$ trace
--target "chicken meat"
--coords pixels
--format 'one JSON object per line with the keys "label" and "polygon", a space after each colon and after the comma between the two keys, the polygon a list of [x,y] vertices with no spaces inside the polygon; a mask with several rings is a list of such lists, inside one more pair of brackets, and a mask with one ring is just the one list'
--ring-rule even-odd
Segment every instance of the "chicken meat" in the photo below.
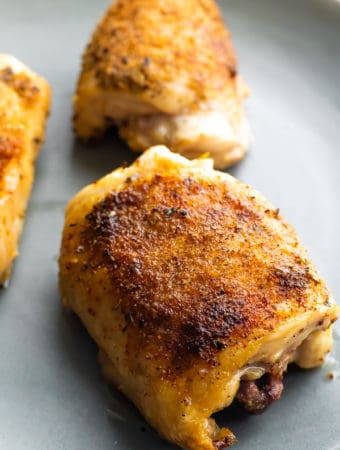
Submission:
{"label": "chicken meat", "polygon": [[34,162],[44,138],[45,124],[50,105],[50,91],[48,83],[11,55],[0,54],[0,206],[0,222],[1,226],[0,241],[0,285],[4,285],[9,276],[12,263],[18,251],[18,243],[24,218],[26,206],[30,193],[34,175]]}
{"label": "chicken meat", "polygon": [[82,68],[74,99],[74,125],[77,135],[84,140],[101,136],[111,124],[117,125],[121,135],[134,150],[143,151],[151,145],[162,144],[190,158],[198,157],[202,153],[209,152],[217,168],[223,168],[242,159],[251,141],[250,127],[243,111],[243,98],[248,95],[247,87],[238,74],[236,57],[222,17],[214,0],[119,0],[114,1],[98,25],[84,54]]}
{"label": "chicken meat", "polygon": [[162,436],[188,450],[217,450],[231,445],[236,440],[230,429],[218,427],[210,415],[230,405],[235,397],[249,412],[260,413],[273,401],[279,398],[282,390],[282,378],[288,363],[294,362],[304,369],[321,365],[332,344],[331,326],[337,317],[337,308],[330,293],[311,262],[292,228],[260,194],[229,175],[214,170],[212,159],[188,160],[160,145],[147,150],[130,168],[120,168],[81,191],[70,202],[67,208],[60,255],[60,290],[63,303],[80,317],[100,349],[100,360],[105,376],[133,402],[149,422]]}

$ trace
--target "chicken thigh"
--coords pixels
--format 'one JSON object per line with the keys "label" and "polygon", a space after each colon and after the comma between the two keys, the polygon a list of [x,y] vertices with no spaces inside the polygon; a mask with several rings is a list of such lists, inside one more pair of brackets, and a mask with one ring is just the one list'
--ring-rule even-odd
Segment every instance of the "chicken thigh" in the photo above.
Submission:
{"label": "chicken thigh", "polygon": [[208,150],[217,167],[225,167],[242,159],[251,141],[250,128],[244,114],[242,102],[249,91],[237,72],[237,63],[228,32],[214,0],[119,0],[114,1],[98,25],[84,54],[82,69],[74,99],[74,125],[77,135],[84,140],[101,136],[112,123],[116,124],[121,135],[134,150],[143,151],[151,145],[164,144],[173,150],[193,159]]}
{"label": "chicken thigh", "polygon": [[9,55],[0,54],[0,205],[0,222],[1,226],[0,237],[0,285],[4,285],[9,276],[12,262],[17,254],[18,243],[24,218],[26,206],[30,193],[34,175],[34,162],[44,138],[45,124],[50,105],[50,90],[47,82],[29,69],[14,57]]}
{"label": "chicken thigh", "polygon": [[282,390],[282,378],[288,363],[294,362],[304,369],[319,366],[332,346],[331,325],[337,318],[337,308],[327,288],[312,264],[292,228],[260,194],[227,174],[215,171],[211,159],[188,160],[161,146],[148,149],[130,168],[121,168],[85,188],[72,199],[67,208],[60,255],[60,290],[64,305],[77,313],[99,346],[101,362],[105,376],[134,403],[150,423],[162,436],[188,450],[217,450],[231,445],[236,440],[231,431],[217,426],[211,415],[231,404],[235,397],[248,410],[255,413],[263,411],[271,402],[279,398]]}

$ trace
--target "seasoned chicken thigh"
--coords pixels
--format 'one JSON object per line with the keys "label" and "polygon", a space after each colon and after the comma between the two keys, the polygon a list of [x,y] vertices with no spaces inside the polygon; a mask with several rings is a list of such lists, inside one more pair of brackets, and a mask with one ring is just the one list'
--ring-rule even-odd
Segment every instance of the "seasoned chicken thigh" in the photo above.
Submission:
{"label": "seasoned chicken thigh", "polygon": [[337,308],[327,288],[316,271],[292,228],[260,194],[227,174],[213,170],[211,159],[188,160],[160,146],[147,150],[130,168],[121,168],[85,188],[72,199],[67,208],[60,255],[60,290],[64,304],[79,316],[100,348],[100,360],[106,377],[129,398],[162,436],[188,450],[215,450],[229,446],[235,439],[231,431],[225,428],[219,429],[211,415],[229,405],[235,398],[251,412],[259,412],[280,396],[282,389],[282,377],[289,362],[294,362],[304,369],[319,366],[332,345],[331,325],[337,318]]}
{"label": "seasoned chicken thigh", "polygon": [[12,262],[17,254],[17,249],[25,212],[26,205],[31,189],[34,173],[34,162],[44,138],[45,121],[49,111],[50,101],[50,90],[47,82],[42,78],[34,73],[12,56],[0,54],[0,206],[0,285],[4,284],[8,278]]}
{"label": "seasoned chicken thigh", "polygon": [[121,135],[134,150],[143,151],[153,144],[164,144],[192,159],[209,150],[216,167],[225,167],[242,159],[250,143],[251,135],[247,120],[244,115],[242,101],[249,91],[237,73],[237,63],[228,32],[214,0],[121,0],[114,1],[98,25],[84,54],[82,70],[74,99],[74,126],[79,138],[86,139],[101,136],[112,123],[117,125]]}

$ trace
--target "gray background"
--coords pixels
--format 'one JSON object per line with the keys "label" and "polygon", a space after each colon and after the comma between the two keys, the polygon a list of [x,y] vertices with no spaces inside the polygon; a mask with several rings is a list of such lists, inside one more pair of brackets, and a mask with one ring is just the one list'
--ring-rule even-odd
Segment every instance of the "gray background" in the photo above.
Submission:
{"label": "gray background", "polygon": [[[76,318],[61,311],[57,288],[57,260],[65,203],[83,186],[115,168],[124,160],[131,162],[135,155],[111,133],[97,148],[85,147],[75,142],[70,126],[71,98],[79,68],[80,56],[96,21],[106,8],[108,1],[0,0],[0,51],[12,53],[49,79],[53,89],[53,104],[45,145],[38,162],[35,183],[20,247],[21,253],[16,262],[9,288],[0,293],[0,450],[110,450],[163,450],[176,448],[159,439],[132,407],[104,382],[96,362],[96,348]],[[339,134],[340,130],[340,4],[333,0],[284,0],[227,0],[220,2],[231,30],[240,62],[241,70],[253,93],[246,106],[256,140],[251,154],[231,172],[263,192],[295,226],[311,255],[336,297],[340,298],[339,264],[340,180]],[[271,450],[288,449],[331,450],[340,449],[340,379],[326,381],[327,369],[304,372],[293,369],[287,374],[283,398],[262,416],[249,416],[235,407],[216,416],[219,423],[229,425],[240,439],[234,449]],[[335,354],[340,361],[339,324]]]}

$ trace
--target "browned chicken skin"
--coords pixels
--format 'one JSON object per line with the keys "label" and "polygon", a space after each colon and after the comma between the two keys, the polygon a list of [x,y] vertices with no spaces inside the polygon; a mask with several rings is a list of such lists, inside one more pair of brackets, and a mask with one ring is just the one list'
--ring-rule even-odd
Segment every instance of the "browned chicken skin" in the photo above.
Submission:
{"label": "browned chicken skin", "polygon": [[46,81],[31,71],[15,58],[9,55],[0,55],[0,206],[0,286],[8,279],[12,262],[17,254],[17,248],[25,212],[26,205],[31,189],[34,173],[34,162],[44,138],[45,122],[49,111],[50,101],[50,90]]}
{"label": "browned chicken skin", "polygon": [[74,126],[79,137],[85,139],[101,136],[112,122],[118,125],[119,131],[133,149],[141,151],[154,144],[166,144],[173,150],[192,158],[209,151],[217,167],[224,167],[234,163],[243,157],[250,142],[250,133],[248,123],[244,116],[242,101],[249,91],[237,74],[237,63],[228,32],[214,0],[157,0],[152,2],[145,0],[120,0],[113,3],[98,25],[84,54],[82,72],[80,76],[74,101]]}
{"label": "browned chicken skin", "polygon": [[230,430],[218,428],[211,415],[229,405],[235,397],[250,411],[258,412],[280,397],[282,386],[281,380],[288,363],[293,361],[305,368],[319,366],[332,345],[331,325],[337,318],[337,308],[327,288],[316,271],[292,228],[260,194],[226,174],[212,170],[212,160],[188,160],[160,146],[147,151],[131,167],[118,170],[82,190],[68,205],[60,254],[60,290],[64,304],[78,314],[100,347],[100,360],[106,377],[131,399],[157,431],[169,440],[188,450],[214,450],[229,446],[235,439]]}

